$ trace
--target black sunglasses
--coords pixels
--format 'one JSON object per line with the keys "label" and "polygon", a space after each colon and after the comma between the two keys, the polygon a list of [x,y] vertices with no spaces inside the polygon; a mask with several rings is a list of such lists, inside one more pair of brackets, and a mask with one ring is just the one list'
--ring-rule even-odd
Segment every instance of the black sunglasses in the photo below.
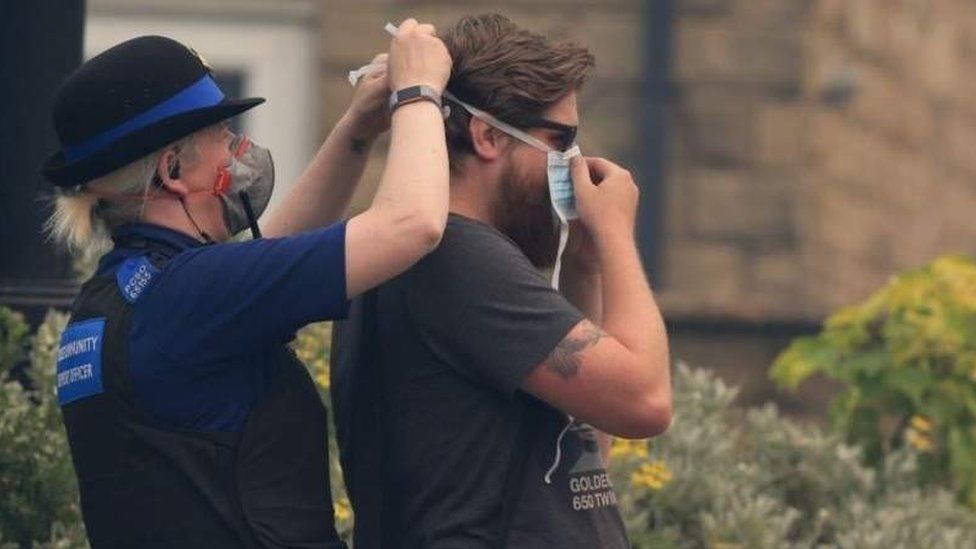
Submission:
{"label": "black sunglasses", "polygon": [[529,119],[524,123],[519,125],[524,129],[537,128],[551,130],[556,132],[556,148],[561,152],[565,152],[575,144],[579,127],[564,124],[539,117]]}

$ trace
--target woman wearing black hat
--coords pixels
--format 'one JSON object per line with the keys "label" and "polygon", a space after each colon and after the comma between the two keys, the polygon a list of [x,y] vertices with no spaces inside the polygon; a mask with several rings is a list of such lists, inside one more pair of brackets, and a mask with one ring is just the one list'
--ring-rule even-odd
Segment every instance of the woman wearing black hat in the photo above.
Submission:
{"label": "woman wearing black hat", "polygon": [[[439,98],[450,72],[451,58],[431,27],[408,19],[393,38],[389,56],[374,60],[382,69],[361,83],[351,106],[288,196],[262,226],[265,237],[238,243],[223,242],[247,226],[259,237],[257,222],[270,197],[274,177],[270,153],[227,129],[225,119],[261,103],[262,99],[226,100],[199,55],[164,37],[142,37],[125,42],[88,61],[65,82],[58,96],[53,117],[63,149],[44,166],[44,172],[59,188],[51,234],[73,247],[92,248],[107,233],[114,244],[77,298],[58,353],[57,388],[79,482],[86,529],[93,547],[342,547],[334,529],[329,488],[325,412],[307,372],[285,345],[305,323],[345,316],[348,299],[403,271],[438,244],[447,216],[448,164]],[[390,126],[393,130],[387,164],[371,209],[343,223],[338,221],[363,170],[367,145]]]}

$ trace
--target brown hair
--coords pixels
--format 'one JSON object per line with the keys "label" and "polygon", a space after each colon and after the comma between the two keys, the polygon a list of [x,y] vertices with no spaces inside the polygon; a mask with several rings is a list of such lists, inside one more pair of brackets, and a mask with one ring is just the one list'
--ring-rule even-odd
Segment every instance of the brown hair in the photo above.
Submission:
{"label": "brown hair", "polygon": [[[507,18],[497,13],[463,17],[441,37],[454,61],[448,89],[461,100],[481,109],[514,126],[523,128],[570,92],[578,90],[586,80],[595,64],[594,56],[584,47],[570,42],[554,43],[542,36],[520,28]],[[456,169],[458,160],[465,154],[473,152],[469,129],[470,115],[460,106],[452,105],[451,113],[445,125],[451,169]]]}

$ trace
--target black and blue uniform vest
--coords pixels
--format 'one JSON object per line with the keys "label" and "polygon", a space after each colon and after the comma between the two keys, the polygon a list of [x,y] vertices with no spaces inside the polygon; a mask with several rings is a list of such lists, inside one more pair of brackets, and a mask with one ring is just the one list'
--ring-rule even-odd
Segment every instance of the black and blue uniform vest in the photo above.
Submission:
{"label": "black and blue uniform vest", "polygon": [[[70,330],[97,330],[99,335],[78,339],[77,350],[98,362],[100,392],[61,405],[80,490],[82,513],[90,542],[94,548],[223,548],[282,547],[339,549],[345,547],[335,532],[330,488],[326,411],[307,371],[287,346],[277,352],[273,388],[251,409],[242,433],[179,430],[159,424],[137,405],[130,382],[127,344],[132,309],[112,274],[97,275],[84,284],[72,310]],[[127,242],[126,246],[145,246],[151,262],[160,269],[176,252],[155,241]],[[58,374],[75,378],[90,377],[92,359],[85,364]]]}

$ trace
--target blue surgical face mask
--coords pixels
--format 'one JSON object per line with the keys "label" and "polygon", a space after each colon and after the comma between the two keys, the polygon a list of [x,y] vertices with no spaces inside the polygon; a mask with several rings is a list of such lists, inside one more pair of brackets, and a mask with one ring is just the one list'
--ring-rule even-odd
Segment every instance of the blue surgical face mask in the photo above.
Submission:
{"label": "blue surgical face mask", "polygon": [[567,221],[578,218],[575,201],[575,195],[571,173],[571,161],[573,157],[580,155],[580,150],[577,145],[564,152],[552,150],[547,151],[547,174],[550,197],[554,210],[559,219]]}

